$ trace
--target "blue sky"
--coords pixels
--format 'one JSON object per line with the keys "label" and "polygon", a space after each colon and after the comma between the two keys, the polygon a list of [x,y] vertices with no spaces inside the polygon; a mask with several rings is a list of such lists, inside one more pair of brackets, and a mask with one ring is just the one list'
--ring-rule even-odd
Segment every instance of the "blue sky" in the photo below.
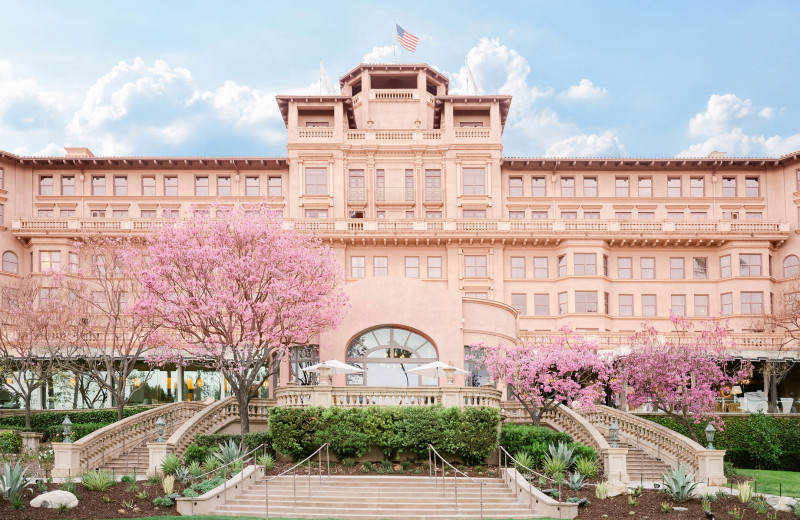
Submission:
{"label": "blue sky", "polygon": [[399,63],[428,62],[451,78],[451,92],[466,93],[464,63],[467,56],[482,93],[514,95],[504,136],[505,156],[614,156],[637,157],[704,156],[715,149],[736,156],[774,156],[800,150],[799,50],[795,24],[800,17],[799,1],[600,1],[320,2],[230,2],[188,1],[86,2],[4,1],[0,29],[0,149],[26,155],[63,155],[63,146],[87,146],[99,155],[285,156],[285,130],[274,100],[275,93],[317,93],[320,57],[333,82],[362,61],[390,61],[394,20],[420,39],[416,53],[398,52]]}

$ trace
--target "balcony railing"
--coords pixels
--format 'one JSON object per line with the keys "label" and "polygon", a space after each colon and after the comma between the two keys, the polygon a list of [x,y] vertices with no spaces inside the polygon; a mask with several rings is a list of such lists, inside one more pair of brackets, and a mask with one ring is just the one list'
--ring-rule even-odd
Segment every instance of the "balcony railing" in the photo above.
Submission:
{"label": "balcony railing", "polygon": [[376,201],[383,202],[407,202],[415,200],[415,190],[412,188],[394,187],[389,187],[379,188],[381,187],[375,189],[375,195]]}
{"label": "balcony railing", "polygon": [[441,188],[425,188],[425,201],[432,202],[438,202],[442,201],[442,192]]}
{"label": "balcony railing", "polygon": [[395,101],[410,101],[419,99],[419,91],[416,89],[370,89],[370,100]]}
{"label": "balcony railing", "polygon": [[[479,235],[551,238],[561,236],[625,237],[652,238],[661,236],[690,238],[716,236],[722,238],[735,236],[761,239],[784,238],[790,234],[789,222],[760,220],[756,221],[679,221],[682,225],[678,228],[675,221],[591,220],[553,220],[435,219],[286,219],[286,225],[335,234],[356,231],[368,233],[382,233],[386,231],[424,233],[466,233]],[[160,227],[168,219],[114,218],[98,218],[19,217],[11,219],[11,228],[14,233],[21,236],[62,234],[71,236],[86,232],[102,232],[117,234],[146,231]],[[377,188],[375,195],[378,202],[414,202],[416,193],[410,188]],[[355,221],[362,222],[356,229],[348,224]],[[357,191],[347,195],[362,196]]]}
{"label": "balcony railing", "polygon": [[348,201],[355,202],[366,202],[366,189],[362,187],[360,188],[354,188],[350,187],[352,188],[348,188]]}
{"label": "balcony railing", "polygon": [[455,138],[460,139],[490,139],[491,135],[491,128],[477,128],[473,127],[471,128],[459,128],[455,129]]}
{"label": "balcony railing", "polygon": [[304,128],[298,128],[298,139],[329,139],[334,137],[334,129],[326,127],[308,127]]}

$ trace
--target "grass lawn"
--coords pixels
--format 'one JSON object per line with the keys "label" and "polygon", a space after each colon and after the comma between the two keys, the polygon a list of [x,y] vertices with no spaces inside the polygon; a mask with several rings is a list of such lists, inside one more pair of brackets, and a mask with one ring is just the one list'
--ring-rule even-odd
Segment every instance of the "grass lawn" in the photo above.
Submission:
{"label": "grass lawn", "polygon": [[759,470],[749,469],[737,469],[737,474],[753,478],[757,481],[756,490],[759,493],[773,494],[778,495],[779,491],[785,496],[800,497],[800,472],[778,471]]}

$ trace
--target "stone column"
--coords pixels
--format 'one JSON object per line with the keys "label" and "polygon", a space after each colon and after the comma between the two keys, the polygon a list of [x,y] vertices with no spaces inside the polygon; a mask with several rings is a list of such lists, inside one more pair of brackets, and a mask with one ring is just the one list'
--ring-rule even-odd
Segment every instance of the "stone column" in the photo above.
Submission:
{"label": "stone column", "polygon": [[707,450],[697,453],[698,469],[696,476],[696,480],[712,486],[721,486],[726,484],[727,480],[724,474],[723,463],[724,457],[726,450]]}
{"label": "stone column", "polygon": [[176,398],[176,402],[181,402],[185,399],[183,387],[184,385],[184,370],[182,365],[178,365],[176,372],[177,383]]}
{"label": "stone column", "polygon": [[80,475],[81,471],[80,462],[80,457],[82,446],[71,443],[54,443],[51,444],[54,451],[54,466],[52,472],[53,477],[74,477]]}
{"label": "stone column", "polygon": [[34,453],[38,452],[41,439],[43,435],[42,433],[27,431],[21,431],[20,434],[22,438],[22,448],[23,452],[27,452]]}
{"label": "stone column", "polygon": [[618,480],[625,483],[631,482],[627,471],[627,448],[607,448],[600,453],[603,458],[604,470],[607,480]]}
{"label": "stone column", "polygon": [[147,475],[150,476],[161,475],[161,465],[166,456],[174,452],[174,446],[165,442],[160,443],[156,442],[154,443],[147,443],[148,453],[149,453],[148,462]]}

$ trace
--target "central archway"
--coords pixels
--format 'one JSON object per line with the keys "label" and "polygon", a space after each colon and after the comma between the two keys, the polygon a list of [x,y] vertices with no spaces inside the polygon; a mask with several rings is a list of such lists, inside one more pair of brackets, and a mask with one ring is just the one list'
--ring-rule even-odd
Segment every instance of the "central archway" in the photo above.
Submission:
{"label": "central archway", "polygon": [[437,379],[410,374],[407,371],[420,365],[438,360],[437,350],[432,341],[420,333],[407,328],[396,326],[380,326],[363,331],[355,336],[349,343],[346,354],[346,362],[364,368],[366,373],[347,375],[347,384],[352,385],[405,387],[434,386],[438,384]]}

